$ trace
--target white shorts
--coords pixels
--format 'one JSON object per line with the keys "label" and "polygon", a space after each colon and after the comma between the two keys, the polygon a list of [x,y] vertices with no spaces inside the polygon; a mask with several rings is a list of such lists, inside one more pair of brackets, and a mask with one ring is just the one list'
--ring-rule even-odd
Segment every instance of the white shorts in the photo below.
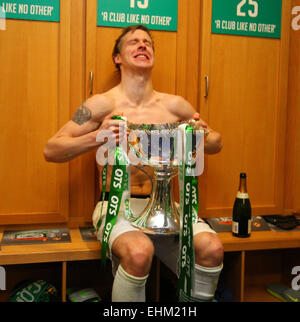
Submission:
{"label": "white shorts", "polygon": [[[175,273],[177,272],[177,265],[179,250],[179,236],[165,236],[148,234],[147,236],[152,240],[155,248],[155,253],[158,258]],[[123,208],[121,204],[119,215],[116,222],[111,232],[108,245],[109,247],[108,257],[112,260],[113,270],[113,274],[115,273],[118,263],[117,257],[113,255],[111,251],[113,243],[117,237],[124,233],[131,231],[139,231],[139,229],[134,227],[125,217]],[[97,232],[97,238],[101,243],[105,222],[105,216],[107,209],[108,202],[104,201],[102,209],[102,217],[101,214],[101,210],[102,202],[98,202],[93,213],[93,225]],[[149,199],[131,198],[130,203],[131,208],[134,214],[141,213],[148,203]],[[198,217],[198,222],[193,224],[193,232],[194,236],[199,233],[203,232],[216,233],[205,221]],[[101,223],[98,229],[97,224],[101,218]]]}

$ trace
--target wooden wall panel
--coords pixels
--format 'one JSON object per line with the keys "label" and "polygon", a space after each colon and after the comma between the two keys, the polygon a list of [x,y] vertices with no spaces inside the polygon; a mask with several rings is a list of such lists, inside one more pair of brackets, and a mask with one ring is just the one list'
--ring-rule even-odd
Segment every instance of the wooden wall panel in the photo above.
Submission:
{"label": "wooden wall panel", "polygon": [[200,1],[196,0],[187,0],[178,2],[178,10],[179,14],[178,19],[177,46],[177,59],[176,66],[177,70],[176,77],[176,94],[182,96],[192,104],[197,111],[199,111],[199,72],[198,74],[199,66],[199,57],[200,35],[200,27],[202,29],[200,11]]}
{"label": "wooden wall panel", "polygon": [[[95,170],[94,161],[95,159],[94,152],[89,152],[70,161],[70,176],[69,187],[70,191],[69,202],[69,227],[76,227],[85,223],[85,217],[90,217],[94,207],[95,191]],[[71,54],[70,83],[70,108],[69,119],[71,119],[75,111],[82,103],[86,98],[86,81],[85,77],[86,71],[85,65],[86,53],[86,5],[85,1],[77,0],[72,0],[71,15],[72,24],[71,25]]]}
{"label": "wooden wall panel", "polygon": [[287,124],[286,141],[286,157],[285,180],[285,208],[287,213],[293,212],[300,212],[300,130],[300,69],[300,0],[292,0],[291,21],[291,27],[290,31],[291,35],[290,44],[289,73],[288,102]]}
{"label": "wooden wall panel", "polygon": [[[232,214],[232,208],[238,186],[240,172],[246,172],[248,176],[248,188],[254,214],[263,214],[281,212],[283,207],[284,161],[287,88],[290,1],[285,1],[283,5],[282,18],[282,38],[278,39],[211,34],[210,28],[203,29],[201,82],[202,94],[200,98],[201,106],[201,115],[211,126],[222,134],[224,145],[223,150],[217,155],[205,157],[205,173],[200,179],[200,197],[201,215],[206,216],[223,216]],[[203,25],[211,26],[211,1],[203,3]],[[203,80],[205,75],[209,76],[210,80],[209,97],[204,99]]]}
{"label": "wooden wall panel", "polygon": [[0,205],[0,224],[19,223],[59,222],[67,220],[68,212],[68,165],[55,165],[46,163],[43,156],[43,149],[46,142],[68,118],[69,110],[69,77],[70,55],[69,41],[70,27],[70,1],[66,0],[61,6],[61,22],[57,23],[16,20],[6,20],[6,30],[0,31],[0,44],[1,78],[0,95],[1,117],[0,124],[2,131],[0,138],[0,193],[2,201]]}

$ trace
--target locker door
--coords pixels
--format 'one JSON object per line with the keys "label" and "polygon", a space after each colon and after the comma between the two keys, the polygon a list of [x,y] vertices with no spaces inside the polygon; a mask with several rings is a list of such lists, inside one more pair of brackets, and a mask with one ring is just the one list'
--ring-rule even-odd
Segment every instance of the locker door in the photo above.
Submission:
{"label": "locker door", "polygon": [[[282,1],[282,26],[281,39],[276,39],[211,33],[212,1],[202,1],[203,23],[202,36],[200,82],[201,89],[200,104],[202,117],[207,120],[210,125],[223,135],[224,147],[220,154],[205,158],[205,173],[200,179],[200,198],[201,215],[205,217],[212,217],[231,216],[233,203],[238,188],[239,172],[246,172],[248,176],[248,190],[254,214],[277,213],[283,211],[283,199],[286,115],[290,14],[291,1]],[[208,84],[208,97],[206,92]]]}
{"label": "locker door", "polygon": [[43,155],[43,149],[47,141],[69,118],[70,26],[71,0],[60,1],[61,5],[60,23],[6,19],[6,30],[0,30],[0,50],[1,72],[0,101],[1,115],[0,124],[2,132],[0,138],[0,193],[1,197],[0,212],[0,224],[12,224],[54,222],[60,222],[67,221],[68,213],[68,164],[50,164],[45,161]]}

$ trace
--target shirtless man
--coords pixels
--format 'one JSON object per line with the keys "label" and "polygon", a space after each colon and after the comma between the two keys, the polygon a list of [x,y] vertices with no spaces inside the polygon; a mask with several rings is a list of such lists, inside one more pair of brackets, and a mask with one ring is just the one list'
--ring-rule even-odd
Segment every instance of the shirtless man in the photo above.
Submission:
{"label": "shirtless man", "polygon": [[[65,124],[47,143],[44,152],[45,160],[52,162],[66,162],[86,152],[101,146],[104,142],[97,142],[96,138],[99,131],[110,130],[114,139],[119,143],[119,125],[122,121],[110,119],[113,114],[123,114],[131,123],[167,123],[192,119],[197,114],[192,106],[182,97],[158,92],[153,89],[151,75],[154,64],[154,53],[153,40],[149,31],[146,27],[138,25],[126,28],[117,40],[113,53],[113,60],[121,74],[121,83],[105,93],[95,95],[84,102],[75,113],[72,119]],[[119,264],[115,276],[112,294],[112,301],[130,301],[134,302],[145,301],[145,285],[151,266],[155,250],[152,242],[148,236],[132,226],[125,218],[119,215],[117,222],[112,230],[109,242],[109,251],[111,258],[117,258]],[[195,289],[192,296],[200,301],[212,301],[219,276],[223,266],[223,246],[216,233],[204,222],[194,223],[195,275]],[[204,151],[210,154],[218,153],[222,147],[222,142],[220,134],[210,128],[203,120],[199,119],[199,124],[207,128],[209,133],[206,137]],[[150,193],[144,176],[142,181],[138,174],[132,171],[131,178],[132,192],[139,191]],[[98,237],[101,241],[103,231],[100,230]]]}

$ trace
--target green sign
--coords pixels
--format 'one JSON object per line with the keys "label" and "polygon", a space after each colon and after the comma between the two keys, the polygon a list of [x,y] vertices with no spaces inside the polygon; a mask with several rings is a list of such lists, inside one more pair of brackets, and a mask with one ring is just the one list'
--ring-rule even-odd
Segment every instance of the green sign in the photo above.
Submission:
{"label": "green sign", "polygon": [[97,21],[97,26],[118,27],[124,27],[131,25],[142,24],[153,30],[158,30],[177,31],[178,0],[98,0]]}
{"label": "green sign", "polygon": [[41,21],[45,21],[60,22],[60,0],[0,0],[0,6],[5,13],[5,17],[9,19],[35,20]]}
{"label": "green sign", "polygon": [[281,38],[281,22],[282,0],[213,0],[212,15],[212,33],[252,36],[260,37],[277,38]]}

